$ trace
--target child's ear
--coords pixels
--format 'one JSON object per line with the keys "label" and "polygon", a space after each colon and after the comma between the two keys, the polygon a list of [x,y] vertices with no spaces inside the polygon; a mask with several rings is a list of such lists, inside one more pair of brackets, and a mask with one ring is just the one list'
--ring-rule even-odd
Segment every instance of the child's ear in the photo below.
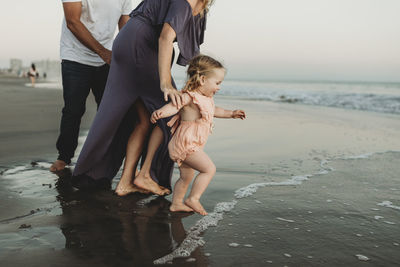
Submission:
{"label": "child's ear", "polygon": [[205,83],[205,77],[206,79],[205,75],[201,75],[200,78],[200,85],[204,85]]}

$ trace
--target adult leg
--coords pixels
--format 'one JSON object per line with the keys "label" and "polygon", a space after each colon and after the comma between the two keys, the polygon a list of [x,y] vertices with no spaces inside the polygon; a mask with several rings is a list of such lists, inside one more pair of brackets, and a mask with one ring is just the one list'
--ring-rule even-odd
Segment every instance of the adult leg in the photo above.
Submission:
{"label": "adult leg", "polygon": [[56,146],[59,152],[58,160],[50,167],[51,172],[63,169],[66,165],[70,163],[78,143],[79,130],[81,119],[85,111],[86,100],[90,90],[90,81],[93,67],[70,61],[64,61],[62,63],[62,70],[63,90],[64,106],[62,111],[62,115],[60,127],[60,134],[57,141]]}
{"label": "adult leg", "polygon": [[146,157],[144,162],[139,173],[134,180],[134,184],[139,187],[149,191],[155,194],[160,195],[168,194],[170,190],[161,187],[152,179],[150,175],[150,171],[152,160],[158,148],[162,142],[163,138],[163,133],[161,129],[157,126],[155,126],[151,134],[148,146]]}
{"label": "adult leg", "polygon": [[103,66],[97,67],[94,71],[92,80],[91,84],[92,92],[95,98],[96,103],[98,108],[100,104],[105,88],[110,68],[108,64],[104,64]]}
{"label": "adult leg", "polygon": [[214,175],[216,171],[216,168],[214,164],[208,156],[202,149],[191,154],[185,159],[184,163],[195,170],[199,171],[199,173],[196,177],[193,183],[191,191],[188,197],[184,203],[195,211],[203,215],[207,215],[207,213],[203,207],[199,202],[200,198],[206,189]]}
{"label": "adult leg", "polygon": [[195,170],[184,163],[182,163],[182,164],[179,169],[180,169],[180,177],[175,184],[174,189],[172,201],[172,205],[170,207],[170,211],[184,211],[189,212],[194,210],[188,206],[184,204],[183,200],[190,184],[194,177],[195,171]]}
{"label": "adult leg", "polygon": [[123,171],[120,181],[118,184],[115,192],[120,196],[123,196],[133,192],[137,192],[148,193],[148,191],[143,189],[139,188],[132,183],[137,168],[138,162],[146,140],[150,127],[149,115],[142,101],[138,98],[134,104],[138,115],[138,121],[136,126],[129,138],[126,151],[126,156],[124,164]]}

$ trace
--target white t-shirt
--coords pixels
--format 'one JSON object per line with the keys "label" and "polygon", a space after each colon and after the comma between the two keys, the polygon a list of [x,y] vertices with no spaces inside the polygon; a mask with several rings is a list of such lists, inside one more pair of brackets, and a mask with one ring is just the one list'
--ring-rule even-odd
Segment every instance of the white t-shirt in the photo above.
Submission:
{"label": "white t-shirt", "polygon": [[[114,34],[121,15],[128,15],[132,10],[132,0],[62,0],[63,3],[68,2],[82,2],[82,8],[80,20],[86,27],[95,39],[107,49],[111,50]],[[60,55],[61,59],[69,60],[92,66],[100,66],[106,63],[99,57],[99,56],[80,42],[67,27],[65,18],[63,19],[60,46]]]}

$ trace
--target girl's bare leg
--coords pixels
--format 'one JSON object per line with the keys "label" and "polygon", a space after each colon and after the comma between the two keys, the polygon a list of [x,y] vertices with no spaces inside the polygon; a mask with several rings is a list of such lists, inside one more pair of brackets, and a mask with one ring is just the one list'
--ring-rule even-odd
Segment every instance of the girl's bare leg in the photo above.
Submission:
{"label": "girl's bare leg", "polygon": [[146,190],[158,195],[162,195],[167,194],[169,190],[161,188],[150,176],[150,171],[152,160],[156,151],[162,142],[163,137],[163,133],[161,129],[157,126],[155,126],[151,134],[148,146],[147,153],[145,160],[143,164],[139,173],[134,180],[134,184],[139,187]]}
{"label": "girl's bare leg", "polygon": [[139,118],[138,122],[128,141],[125,161],[121,178],[117,186],[115,191],[119,196],[123,196],[133,192],[137,192],[148,193],[148,191],[143,189],[139,188],[132,183],[134,177],[136,173],[139,158],[143,149],[144,143],[150,129],[149,114],[144,105],[139,98],[134,104]]}
{"label": "girl's bare leg", "polygon": [[199,202],[200,198],[206,189],[214,175],[216,171],[216,168],[214,164],[208,156],[202,149],[187,156],[184,162],[186,165],[200,172],[196,177],[193,183],[192,188],[190,194],[184,203],[195,211],[202,215],[206,215],[208,214],[203,207]]}
{"label": "girl's bare leg", "polygon": [[183,200],[190,184],[194,177],[195,171],[195,170],[191,168],[187,165],[184,162],[180,167],[180,177],[175,184],[174,189],[173,197],[172,199],[172,203],[170,207],[170,211],[184,211],[189,212],[194,210],[188,206],[184,204]]}

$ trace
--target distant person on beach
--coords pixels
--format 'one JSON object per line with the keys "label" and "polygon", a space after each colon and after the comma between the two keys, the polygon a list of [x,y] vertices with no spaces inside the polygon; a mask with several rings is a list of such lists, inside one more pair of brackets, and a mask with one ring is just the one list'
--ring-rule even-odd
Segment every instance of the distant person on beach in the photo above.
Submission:
{"label": "distant person on beach", "polygon": [[60,54],[62,61],[62,75],[64,106],[62,112],[60,132],[56,145],[59,154],[57,159],[50,167],[50,171],[58,171],[64,169],[71,161],[77,147],[81,118],[85,111],[86,99],[91,89],[98,107],[99,106],[105,87],[109,70],[109,65],[111,61],[111,48],[116,27],[118,26],[120,30],[125,25],[129,18],[128,14],[131,12],[131,0],[98,0],[94,1],[86,0],[62,0],[65,18],[63,22],[60,46]]}
{"label": "distant person on beach", "polygon": [[[170,207],[170,211],[194,211],[202,215],[207,215],[207,213],[199,201],[201,196],[206,189],[216,171],[216,167],[203,149],[208,137],[212,130],[213,124],[213,117],[222,118],[236,118],[245,119],[245,112],[242,110],[227,110],[215,106],[213,97],[220,87],[225,75],[225,70],[222,64],[209,56],[199,55],[193,59],[190,63],[187,71],[188,79],[182,93],[182,103],[178,107],[171,103],[167,104],[161,108],[153,112],[151,116],[151,122],[155,124],[157,120],[175,115],[167,124],[172,127],[171,131],[173,135],[168,145],[170,158],[178,164],[180,171],[180,177],[175,184],[172,203]],[[195,171],[199,172],[195,179],[189,196],[183,201],[190,184],[194,177]]]}
{"label": "distant person on beach", "polygon": [[28,76],[30,79],[32,88],[33,87],[35,87],[36,77],[37,79],[38,74],[36,70],[36,67],[34,63],[32,63],[29,71],[28,72]]}
{"label": "distant person on beach", "polygon": [[[123,172],[115,191],[120,197],[135,192],[149,192],[159,195],[164,195],[170,193],[173,162],[169,157],[168,150],[168,143],[171,137],[170,129],[166,120],[158,120],[154,127],[150,122],[150,114],[164,105],[169,98],[174,105],[181,106],[181,94],[176,88],[174,81],[171,76],[171,69],[174,57],[173,41],[177,41],[180,53],[178,57],[177,64],[185,66],[194,57],[200,53],[200,46],[203,42],[208,8],[211,0],[143,0],[131,14],[131,18],[115,39],[113,46],[112,62],[109,76],[103,99],[76,164],[71,182],[74,187],[82,189],[90,187],[110,188],[111,180],[115,177],[124,161]],[[140,172],[137,168],[140,158],[141,162]]]}

